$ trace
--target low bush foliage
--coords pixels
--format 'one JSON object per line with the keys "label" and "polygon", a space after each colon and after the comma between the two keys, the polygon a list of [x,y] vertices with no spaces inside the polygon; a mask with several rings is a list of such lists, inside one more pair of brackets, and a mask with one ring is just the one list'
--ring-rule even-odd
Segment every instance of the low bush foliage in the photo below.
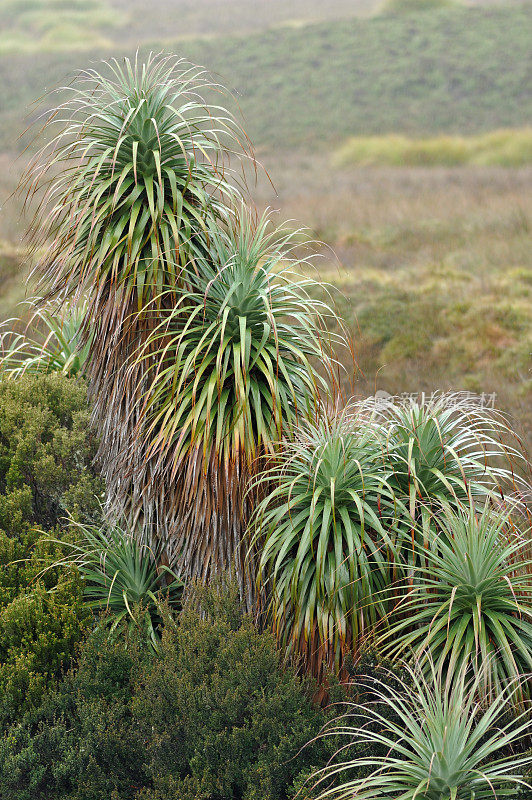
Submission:
{"label": "low bush foliage", "polygon": [[75,516],[96,520],[100,514],[99,496],[103,493],[103,483],[92,466],[95,450],[95,442],[90,430],[89,417],[85,385],[58,374],[45,375],[26,375],[13,382],[0,376],[0,528],[11,534],[22,534],[30,525],[50,530],[64,518],[67,507]]}
{"label": "low bush foliage", "polygon": [[131,697],[134,672],[142,661],[142,651],[127,648],[123,642],[112,642],[102,630],[90,637],[82,647],[78,669],[69,672],[55,690],[44,696],[40,705],[7,730],[0,744],[0,795],[7,800],[115,800],[132,800],[137,787],[147,784],[147,776],[144,767],[144,746],[131,715]]}
{"label": "low bush foliage", "polygon": [[457,5],[453,0],[386,0],[382,7],[381,13],[388,15],[415,14],[425,11],[431,11],[448,8]]}
{"label": "low bush foliage", "polygon": [[210,591],[198,593],[186,608],[177,627],[167,626],[162,642],[161,655],[142,676],[140,688],[133,701],[134,715],[146,729],[148,768],[156,794],[144,793],[143,798],[192,800],[196,798],[262,800],[284,797],[298,772],[316,762],[317,752],[312,748],[302,749],[318,732],[324,720],[321,712],[313,706],[306,692],[308,688],[297,679],[290,668],[284,667],[271,634],[257,632],[249,617],[242,615],[235,590],[231,589],[228,595]]}
{"label": "low bush foliage", "polygon": [[[39,704],[42,697],[67,669],[87,631],[91,616],[83,602],[83,586],[78,572],[67,566],[50,566],[65,555],[60,538],[66,535],[59,527],[68,506],[79,519],[96,519],[99,513],[98,495],[103,487],[92,466],[94,451],[84,385],[60,375],[26,376],[14,381],[0,380],[0,723],[6,724]],[[41,528],[54,530],[55,542]]]}
{"label": "low bush foliage", "polygon": [[466,165],[514,167],[523,166],[532,163],[532,127],[512,130],[499,130],[475,136],[442,135],[426,138],[412,138],[402,135],[390,134],[383,136],[355,137],[349,139],[335,154],[334,161],[336,166],[360,165],[365,166],[462,166]]}
{"label": "low bush foliage", "polygon": [[0,742],[0,796],[5,800],[174,800],[282,800],[293,795],[294,788],[308,772],[328,759],[328,743],[319,739],[305,746],[318,735],[326,719],[325,713],[311,702],[308,685],[300,681],[289,666],[283,662],[270,633],[260,633],[242,611],[236,589],[219,587],[197,590],[189,599],[178,624],[169,616],[159,652],[155,655],[142,638],[111,641],[100,628],[82,645],[78,668],[69,672],[57,688],[43,697],[42,703],[9,728]]}

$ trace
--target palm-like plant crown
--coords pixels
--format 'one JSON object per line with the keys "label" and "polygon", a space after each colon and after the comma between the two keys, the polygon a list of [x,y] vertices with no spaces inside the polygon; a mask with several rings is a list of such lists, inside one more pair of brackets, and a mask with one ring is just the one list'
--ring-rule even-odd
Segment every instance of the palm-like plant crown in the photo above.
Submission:
{"label": "palm-like plant crown", "polygon": [[[429,504],[454,501],[474,496],[483,497],[497,485],[497,481],[512,476],[510,471],[494,464],[494,458],[505,457],[506,465],[511,457],[522,459],[522,455],[505,441],[510,432],[504,417],[496,411],[482,407],[477,397],[464,393],[448,393],[417,401],[395,399],[391,402],[373,407],[376,419],[383,423],[389,459],[394,466],[396,491],[416,502]],[[371,402],[364,401],[363,406],[368,409],[372,408]]]}
{"label": "palm-like plant crown", "polygon": [[386,468],[376,426],[347,412],[329,420],[325,414],[316,424],[307,424],[287,443],[279,461],[264,477],[272,486],[258,508],[255,517],[256,537],[264,539],[260,562],[260,579],[271,591],[271,616],[280,640],[294,652],[300,654],[319,678],[325,665],[337,669],[344,656],[385,612],[384,590],[389,585],[396,545],[394,530],[396,507],[389,481],[392,472]]}
{"label": "palm-like plant crown", "polygon": [[294,236],[281,229],[272,229],[267,214],[256,223],[248,211],[241,209],[224,230],[219,227],[209,230],[209,253],[183,271],[185,286],[166,318],[147,340],[139,355],[151,359],[153,373],[147,405],[153,431],[159,433],[152,446],[172,450],[176,463],[191,450],[201,450],[207,460],[214,453],[220,460],[233,460],[241,453],[251,460],[264,451],[271,452],[282,436],[283,426],[293,424],[317,398],[318,388],[326,385],[312,364],[312,359],[323,361],[329,342],[323,342],[319,332],[325,330],[324,319],[330,312],[326,306],[309,295],[316,282],[296,275],[290,253]]}
{"label": "palm-like plant crown", "polygon": [[[294,236],[271,226],[267,215],[257,221],[241,207],[226,227],[209,230],[209,253],[182,272],[185,286],[170,312],[147,339],[132,365],[146,358],[149,390],[139,405],[139,416],[145,417],[149,449],[146,455],[153,474],[170,476],[164,510],[155,523],[166,535],[174,557],[184,564],[184,575],[207,575],[214,562],[228,566],[226,553],[228,532],[236,547],[257,492],[245,494],[247,481],[255,474],[260,456],[273,453],[285,430],[318,404],[318,390],[325,385],[314,363],[328,364],[329,340],[321,341],[328,307],[308,294],[315,282],[298,276],[291,252]],[[238,570],[249,572],[242,550]],[[153,499],[148,492],[147,505],[152,508]]]}
{"label": "palm-like plant crown", "polygon": [[164,605],[175,610],[179,607],[182,595],[183,583],[175,573],[163,565],[157,565],[157,554],[139,542],[131,532],[120,526],[109,528],[80,524],[71,520],[73,530],[76,534],[75,542],[67,542],[51,539],[67,551],[66,555],[51,566],[74,566],[80,572],[85,584],[84,594],[87,605],[97,613],[104,612],[103,623],[109,625],[112,631],[120,632],[125,629],[130,632],[136,628],[141,628],[154,648],[158,647]]}
{"label": "palm-like plant crown", "polygon": [[109,62],[107,76],[91,70],[78,77],[71,99],[57,108],[50,121],[62,128],[34,159],[23,184],[30,195],[40,187],[46,187],[38,209],[45,213],[33,227],[37,245],[49,244],[42,259],[44,283],[52,293],[108,292],[111,286],[125,299],[133,295],[140,306],[178,283],[181,266],[203,250],[202,236],[207,221],[226,216],[224,201],[238,194],[225,175],[227,146],[244,138],[235,123],[225,111],[205,105],[196,90],[208,85],[203,71],[170,57],[150,60],[145,64]]}
{"label": "palm-like plant crown", "polygon": [[[396,496],[403,501],[402,508],[408,508],[403,520],[404,527],[410,527],[412,542],[408,559],[418,562],[433,539],[429,531],[437,529],[442,503],[457,509],[468,504],[470,497],[479,508],[494,490],[500,495],[517,488],[517,465],[524,462],[523,456],[504,416],[496,411],[482,406],[478,397],[465,393],[447,393],[416,401],[393,398],[391,402],[376,405],[372,400],[361,402],[361,410],[378,423],[386,462],[393,473],[390,481]],[[415,538],[422,547],[414,547]]]}
{"label": "palm-like plant crown", "polygon": [[[507,751],[526,736],[528,724],[525,714],[505,722],[502,718],[516,688],[513,684],[497,695],[485,711],[477,705],[478,682],[467,680],[463,670],[458,672],[453,681],[447,683],[435,669],[427,679],[417,670],[411,670],[409,683],[400,684],[399,688],[379,682],[369,686],[373,701],[354,708],[345,722],[332,726],[329,733],[346,737],[347,760],[327,768],[316,776],[318,786],[339,775],[342,781],[333,788],[323,790],[318,796],[319,800],[427,800],[490,800],[497,798],[515,798],[520,786],[532,787],[522,777],[522,772],[532,761],[532,756],[508,756]],[[349,741],[363,753],[359,756],[349,759]],[[366,777],[354,777],[361,771],[371,773]]]}
{"label": "palm-like plant crown", "polygon": [[407,595],[401,609],[405,614],[404,619],[394,624],[383,638],[391,655],[408,654],[411,650],[420,662],[429,668],[431,661],[441,670],[452,674],[464,668],[471,668],[479,678],[479,686],[486,698],[495,696],[510,682],[532,672],[532,578],[526,570],[531,565],[522,558],[523,542],[512,530],[507,514],[495,516],[488,506],[479,518],[475,516],[474,509],[457,514],[449,511],[441,522],[441,531],[435,546],[428,551],[426,567],[419,576],[419,582]]}

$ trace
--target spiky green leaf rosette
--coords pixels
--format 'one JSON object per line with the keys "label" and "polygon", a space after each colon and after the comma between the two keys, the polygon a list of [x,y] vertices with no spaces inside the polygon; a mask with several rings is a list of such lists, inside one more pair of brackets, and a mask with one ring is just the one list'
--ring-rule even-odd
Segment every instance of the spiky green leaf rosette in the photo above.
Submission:
{"label": "spiky green leaf rosette", "polygon": [[287,442],[276,464],[262,479],[270,487],[255,514],[255,538],[264,541],[260,561],[259,580],[270,595],[270,616],[280,641],[303,660],[318,678],[326,668],[338,669],[347,653],[355,650],[363,638],[386,613],[386,591],[393,581],[397,547],[395,533],[396,503],[390,483],[392,472],[385,464],[377,427],[348,410],[330,418],[324,413],[316,423],[305,425]]}
{"label": "spiky green leaf rosette", "polygon": [[[506,710],[516,690],[516,684],[511,684],[495,696],[489,706],[483,710],[477,705],[478,681],[460,672],[448,683],[434,668],[427,679],[415,668],[406,682],[398,687],[378,681],[368,687],[371,696],[365,704],[355,706],[345,718],[332,725],[328,733],[346,738],[340,761],[316,775],[319,800],[450,800],[491,800],[495,798],[516,798],[520,786],[532,788],[522,776],[532,761],[532,756],[511,755],[512,751],[526,737],[529,721],[526,712],[511,720],[505,719]],[[335,788],[325,788],[332,777],[340,777]],[[353,745],[360,754],[350,758],[349,744]]]}
{"label": "spiky green leaf rosette", "polygon": [[[26,373],[42,373],[59,372],[68,376],[74,376],[83,373],[89,353],[90,341],[83,342],[82,326],[85,320],[85,310],[82,304],[80,308],[67,309],[64,314],[57,315],[47,308],[36,308],[24,332],[20,333],[8,328],[14,324],[21,326],[21,320],[7,320],[0,333],[0,371],[12,378],[17,378]],[[31,326],[31,333],[27,332]]]}
{"label": "spiky green leaf rosette", "polygon": [[[260,457],[273,453],[285,430],[316,409],[320,389],[327,389],[318,367],[330,368],[330,335],[325,335],[325,319],[334,312],[311,294],[316,283],[300,274],[304,266],[291,253],[297,237],[273,226],[268,216],[257,219],[242,207],[225,228],[215,227],[209,233],[209,257],[199,258],[186,272],[186,286],[167,318],[154,331],[138,354],[138,359],[148,358],[153,363],[147,374],[150,385],[138,414],[147,414],[150,468],[154,476],[169,476],[163,505],[155,506],[158,529],[166,531],[172,558],[182,564],[187,576],[207,576],[212,569],[230,566],[229,552],[239,552],[236,567],[250,585],[254,582],[241,540],[257,494],[247,492],[249,482],[256,473]],[[152,504],[156,498],[148,493],[147,502]]]}
{"label": "spiky green leaf rosette", "polygon": [[434,546],[427,551],[426,565],[415,575],[414,584],[407,592],[397,611],[399,616],[381,640],[382,649],[392,657],[413,655],[429,671],[431,662],[444,673],[451,675],[464,669],[471,669],[478,677],[479,687],[484,697],[493,698],[511,682],[524,679],[518,694],[528,693],[526,676],[532,674],[532,589],[531,562],[524,557],[527,540],[513,526],[508,512],[501,515],[488,506],[477,516],[473,507],[457,513],[447,509],[440,522],[440,531]]}

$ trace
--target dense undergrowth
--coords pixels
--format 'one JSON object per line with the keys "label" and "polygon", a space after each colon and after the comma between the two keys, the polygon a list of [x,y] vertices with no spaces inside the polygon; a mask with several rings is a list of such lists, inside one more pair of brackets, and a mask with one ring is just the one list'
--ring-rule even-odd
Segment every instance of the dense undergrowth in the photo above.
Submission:
{"label": "dense undergrowth", "polygon": [[61,556],[61,545],[49,542],[51,531],[60,537],[67,508],[77,517],[96,520],[100,517],[99,496],[104,488],[92,465],[95,444],[88,428],[89,415],[84,386],[54,375],[38,378],[27,376],[16,382],[0,381],[0,720],[3,725],[40,702],[43,694],[68,666],[88,628],[89,616],[83,606],[83,590],[79,573],[69,569],[47,568]]}
{"label": "dense undergrowth", "polygon": [[308,774],[309,768],[326,760],[333,748],[320,740],[305,746],[318,734],[327,717],[312,703],[309,688],[282,663],[271,634],[258,632],[241,610],[235,589],[220,587],[194,594],[177,624],[168,617],[160,650],[156,655],[139,639],[113,641],[103,634],[91,634],[82,646],[76,669],[70,672],[34,708],[5,731],[0,743],[0,793],[5,800],[164,800],[193,800],[200,797],[212,800],[278,800],[292,796],[293,784]]}

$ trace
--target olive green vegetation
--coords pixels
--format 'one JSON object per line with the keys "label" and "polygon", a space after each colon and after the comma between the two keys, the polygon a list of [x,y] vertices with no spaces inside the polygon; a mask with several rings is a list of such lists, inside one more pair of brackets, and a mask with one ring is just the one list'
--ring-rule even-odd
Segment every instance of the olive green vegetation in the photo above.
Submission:
{"label": "olive green vegetation", "polygon": [[100,514],[97,496],[103,489],[91,466],[95,448],[89,431],[85,387],[57,374],[37,377],[27,376],[13,382],[2,379],[0,385],[0,721],[3,725],[39,703],[44,691],[57,679],[69,664],[87,628],[90,615],[83,605],[83,588],[78,574],[71,569],[53,568],[42,571],[61,556],[61,542],[51,543],[42,529],[59,531],[66,507],[79,518],[96,520]]}
{"label": "olive green vegetation", "polygon": [[[521,127],[530,123],[532,108],[529,86],[531,21],[529,4],[491,8],[443,7],[421,13],[389,14],[281,28],[245,35],[180,40],[169,22],[165,38],[149,37],[149,23],[136,40],[143,50],[164,48],[208,66],[236,96],[245,119],[246,129],[256,146],[267,148],[338,145],[349,136],[394,133],[417,136],[440,133],[477,133],[504,127]],[[116,47],[81,53],[12,52],[0,63],[0,149],[12,148],[24,127],[20,113],[52,86],[64,84],[66,75],[88,63],[89,59],[118,53]],[[135,47],[121,44],[124,50],[133,54]],[[31,119],[38,112],[29,108]]]}
{"label": "olive green vegetation", "polygon": [[99,518],[98,496],[102,495],[103,485],[91,465],[96,448],[89,427],[90,412],[86,400],[85,386],[55,373],[47,376],[25,376],[13,382],[2,377],[0,381],[0,527],[8,534],[23,535],[31,525],[50,530],[61,524],[68,508],[76,517],[95,520]]}
{"label": "olive green vegetation", "polygon": [[[0,319],[4,321],[18,313],[17,304],[24,298],[24,288],[23,283],[28,271],[28,262],[26,250],[7,241],[0,241]],[[7,194],[11,189],[9,183],[7,187],[2,186],[3,193]],[[11,233],[11,224],[9,227]]]}
{"label": "olive green vegetation", "polygon": [[188,600],[178,626],[168,617],[159,653],[155,655],[140,642],[110,641],[101,631],[91,635],[82,647],[78,664],[32,713],[27,713],[0,738],[0,795],[5,800],[173,800],[230,800],[282,800],[293,796],[292,785],[314,765],[324,763],[335,749],[323,740],[304,746],[318,734],[327,717],[324,712],[310,702],[309,687],[284,666],[270,633],[259,633],[239,606],[236,588],[216,586],[207,591],[199,590]]}
{"label": "olive green vegetation", "polygon": [[221,15],[219,0],[197,0],[193,2],[176,4],[175,0],[150,0],[150,15],[146,14],[146,0],[0,0],[0,12],[5,25],[0,38],[0,52],[13,52],[17,49],[56,51],[85,49],[99,45],[112,44],[114,49],[126,43],[133,47],[141,41],[152,41],[177,37],[214,36],[251,32],[281,25],[303,25],[310,21],[336,19],[375,11],[381,0],[331,0],[326,4],[316,0],[292,0],[289,4],[281,0],[261,0],[251,3],[247,0],[231,0],[230,8]]}
{"label": "olive green vegetation", "polygon": [[380,165],[387,166],[458,166],[462,165],[518,167],[532,162],[532,127],[519,130],[502,130],[476,136],[448,136],[442,135],[430,138],[414,139],[398,135],[350,138],[334,155],[335,166],[361,165],[366,166]]}
{"label": "olive green vegetation", "polygon": [[381,12],[388,14],[409,14],[443,8],[456,5],[455,0],[385,0],[381,7]]}

